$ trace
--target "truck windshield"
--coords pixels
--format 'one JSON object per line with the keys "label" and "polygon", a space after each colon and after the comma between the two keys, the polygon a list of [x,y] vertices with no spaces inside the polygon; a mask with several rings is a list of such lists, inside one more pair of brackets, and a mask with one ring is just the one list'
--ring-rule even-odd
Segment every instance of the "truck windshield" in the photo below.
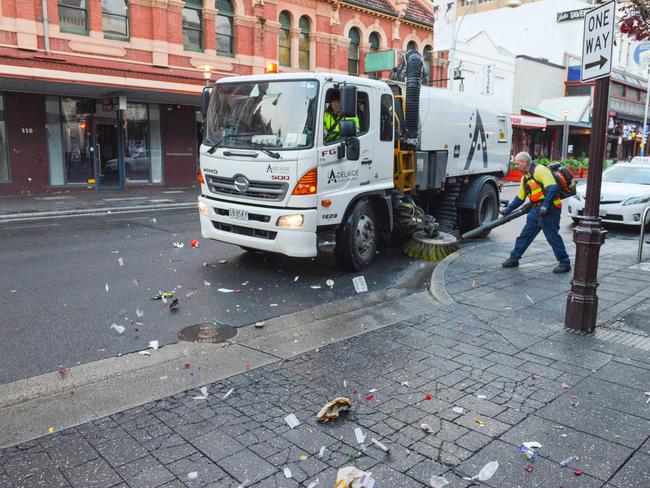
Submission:
{"label": "truck windshield", "polygon": [[308,148],[313,144],[318,96],[318,82],[314,80],[297,80],[295,81],[257,81],[217,84],[213,91],[207,114],[205,137],[205,144],[234,148],[262,148],[295,149]]}

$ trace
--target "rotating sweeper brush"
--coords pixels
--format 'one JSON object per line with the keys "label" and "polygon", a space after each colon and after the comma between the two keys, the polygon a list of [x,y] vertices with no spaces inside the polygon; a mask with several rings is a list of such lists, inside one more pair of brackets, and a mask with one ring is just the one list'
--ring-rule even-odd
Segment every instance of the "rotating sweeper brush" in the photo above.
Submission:
{"label": "rotating sweeper brush", "polygon": [[439,225],[432,216],[425,214],[424,210],[419,207],[412,202],[408,201],[399,203],[395,210],[395,223],[400,233],[411,236],[410,240],[404,247],[405,254],[412,258],[433,261],[441,260],[459,249],[458,241],[453,235],[439,231]]}

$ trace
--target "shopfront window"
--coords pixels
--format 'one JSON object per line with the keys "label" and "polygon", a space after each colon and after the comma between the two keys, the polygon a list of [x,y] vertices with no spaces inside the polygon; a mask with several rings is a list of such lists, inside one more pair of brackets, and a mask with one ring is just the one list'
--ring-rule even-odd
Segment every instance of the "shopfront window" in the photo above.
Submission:
{"label": "shopfront window", "polygon": [[129,21],[128,4],[126,0],[102,0],[103,28],[105,38],[124,39],[128,39],[129,35]]}
{"label": "shopfront window", "polygon": [[4,110],[4,103],[2,95],[0,95],[0,181],[8,181],[9,178],[8,144],[7,146],[6,131],[5,119]]}
{"label": "shopfront window", "polygon": [[147,104],[139,103],[128,103],[124,124],[125,130],[124,160],[127,181],[150,181],[150,173],[152,154],[149,142],[149,134],[148,113]]}
{"label": "shopfront window", "polygon": [[92,118],[91,112],[95,103],[90,100],[67,98],[61,98],[62,133],[65,168],[65,183],[86,183],[93,178],[93,155],[91,150]]}
{"label": "shopfront window", "polygon": [[63,32],[82,34],[88,34],[88,13],[86,0],[58,0],[58,10],[60,30]]}

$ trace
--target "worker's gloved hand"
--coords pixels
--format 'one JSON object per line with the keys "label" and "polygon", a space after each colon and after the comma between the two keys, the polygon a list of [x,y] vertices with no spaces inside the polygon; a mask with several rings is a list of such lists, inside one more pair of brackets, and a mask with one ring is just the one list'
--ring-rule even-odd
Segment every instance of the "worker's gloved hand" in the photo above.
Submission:
{"label": "worker's gloved hand", "polygon": [[509,214],[511,212],[506,208],[504,209],[500,209],[499,212],[500,215],[505,216]]}
{"label": "worker's gloved hand", "polygon": [[545,217],[548,213],[548,208],[544,206],[541,206],[539,210],[539,217],[541,218]]}

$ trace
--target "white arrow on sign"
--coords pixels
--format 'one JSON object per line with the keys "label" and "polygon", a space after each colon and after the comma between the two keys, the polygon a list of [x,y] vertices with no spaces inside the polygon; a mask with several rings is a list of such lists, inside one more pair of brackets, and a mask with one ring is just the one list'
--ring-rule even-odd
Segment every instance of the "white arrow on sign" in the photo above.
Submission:
{"label": "white arrow on sign", "polygon": [[610,75],[612,67],[612,59],[614,36],[616,21],[615,13],[616,5],[615,0],[591,10],[585,15],[581,75],[581,81],[585,82],[608,76]]}

